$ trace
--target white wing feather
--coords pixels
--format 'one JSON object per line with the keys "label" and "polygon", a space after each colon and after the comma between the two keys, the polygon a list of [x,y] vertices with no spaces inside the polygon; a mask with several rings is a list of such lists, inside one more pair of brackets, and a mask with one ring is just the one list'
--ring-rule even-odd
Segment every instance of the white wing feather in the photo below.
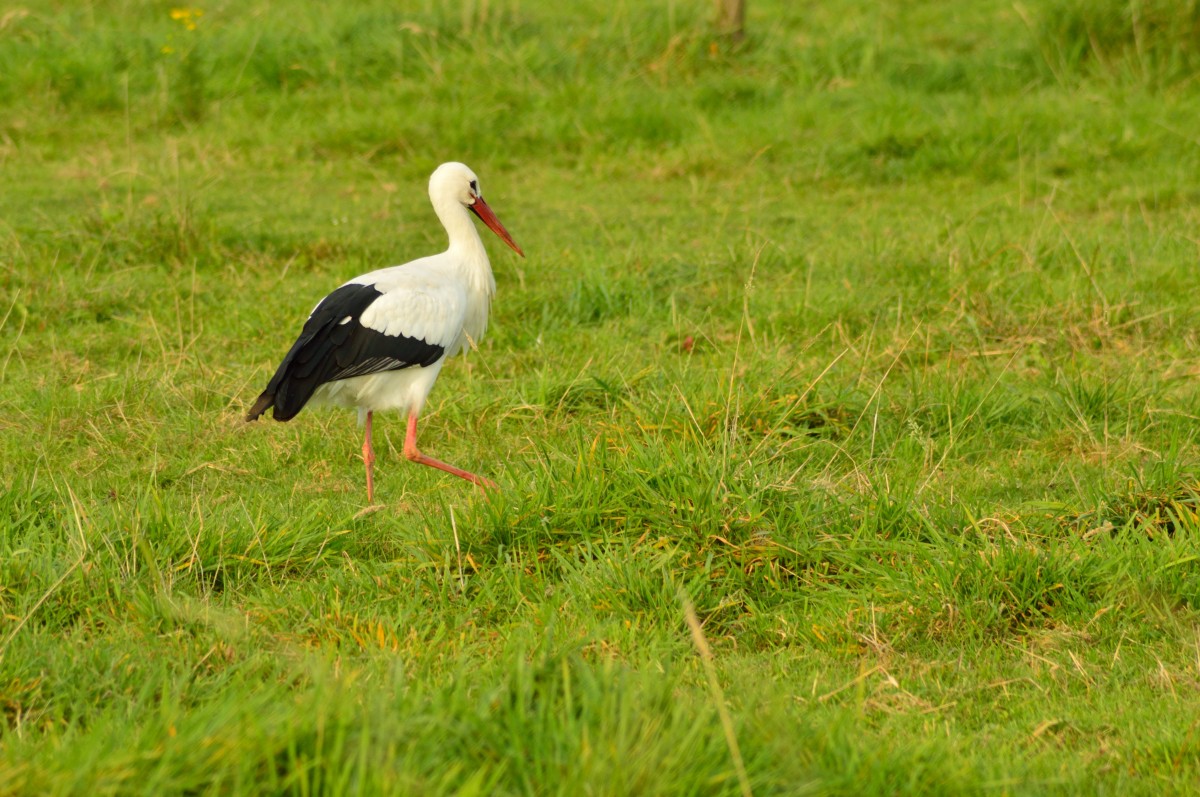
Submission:
{"label": "white wing feather", "polygon": [[386,335],[412,337],[455,351],[461,342],[468,301],[466,290],[458,281],[446,279],[444,273],[424,266],[418,261],[399,268],[384,269],[357,277],[346,284],[372,285],[383,294],[364,310],[359,320],[365,326]]}

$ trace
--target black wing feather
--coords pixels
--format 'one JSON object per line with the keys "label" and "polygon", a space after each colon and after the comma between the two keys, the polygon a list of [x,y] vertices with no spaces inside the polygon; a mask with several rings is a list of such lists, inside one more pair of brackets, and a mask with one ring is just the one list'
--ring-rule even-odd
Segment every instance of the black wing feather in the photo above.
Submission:
{"label": "black wing feather", "polygon": [[322,384],[336,380],[411,367],[431,365],[443,356],[445,347],[402,335],[386,335],[362,325],[360,320],[363,312],[383,294],[372,285],[348,284],[337,289],[320,303],[306,322],[300,334],[267,386],[248,413],[247,420],[255,420],[269,408],[274,407],[273,417],[280,421],[289,420],[299,412]]}

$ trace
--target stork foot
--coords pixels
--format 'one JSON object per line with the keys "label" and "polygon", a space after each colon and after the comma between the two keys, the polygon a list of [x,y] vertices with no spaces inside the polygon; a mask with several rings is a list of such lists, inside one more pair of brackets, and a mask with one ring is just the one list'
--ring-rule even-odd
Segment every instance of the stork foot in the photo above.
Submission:
{"label": "stork foot", "polygon": [[457,467],[428,456],[419,451],[416,444],[416,433],[417,415],[414,413],[409,415],[405,440],[403,450],[404,456],[410,461],[436,468],[471,482],[485,492],[489,489],[498,490],[498,485],[493,481]]}

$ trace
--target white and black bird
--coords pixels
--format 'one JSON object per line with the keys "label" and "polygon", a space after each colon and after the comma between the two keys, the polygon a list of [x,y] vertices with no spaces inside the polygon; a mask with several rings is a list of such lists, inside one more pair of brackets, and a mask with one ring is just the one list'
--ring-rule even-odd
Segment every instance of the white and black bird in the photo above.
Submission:
{"label": "white and black bird", "polygon": [[247,421],[254,421],[272,407],[275,420],[288,421],[312,400],[357,409],[365,431],[363,446],[368,502],[374,501],[372,419],[374,411],[401,410],[409,415],[403,451],[406,459],[451,473],[482,487],[496,487],[490,480],[427,456],[417,449],[416,426],[422,407],[445,361],[465,346],[478,344],[486,329],[495,282],[483,243],[469,215],[473,213],[519,255],[525,256],[482,197],[477,176],[464,164],[452,162],[439,165],[430,178],[428,196],[449,237],[449,248],[442,253],[361,275],[342,285],[318,303],[267,386],[248,412]]}

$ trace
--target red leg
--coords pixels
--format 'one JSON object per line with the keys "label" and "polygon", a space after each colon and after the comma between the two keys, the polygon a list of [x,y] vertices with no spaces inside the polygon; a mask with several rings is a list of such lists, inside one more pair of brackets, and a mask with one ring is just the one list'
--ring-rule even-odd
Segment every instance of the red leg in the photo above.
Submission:
{"label": "red leg", "polygon": [[363,447],[363,456],[366,472],[366,477],[368,504],[373,503],[373,466],[375,461],[375,457],[371,443],[372,433],[372,412],[368,411],[365,422],[365,431]]}
{"label": "red leg", "polygon": [[488,488],[497,489],[497,485],[489,479],[482,477],[422,454],[418,449],[416,443],[416,435],[417,413],[409,413],[407,431],[404,446],[404,455],[408,460],[442,470],[471,482],[486,490]]}

